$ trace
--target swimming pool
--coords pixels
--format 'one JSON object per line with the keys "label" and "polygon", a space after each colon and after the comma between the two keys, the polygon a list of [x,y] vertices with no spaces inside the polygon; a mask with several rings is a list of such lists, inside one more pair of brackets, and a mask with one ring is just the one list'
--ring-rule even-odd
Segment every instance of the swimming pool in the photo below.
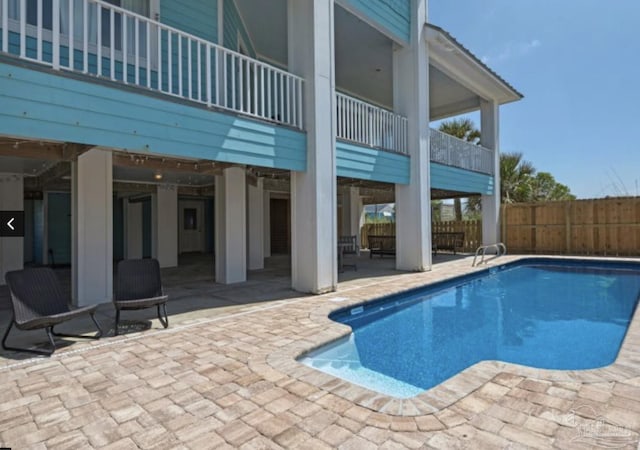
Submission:
{"label": "swimming pool", "polygon": [[299,358],[304,364],[378,392],[401,398],[412,397],[442,382],[474,364],[484,360],[497,360],[545,369],[575,370],[603,367],[615,361],[640,295],[640,264],[584,260],[567,260],[535,258],[516,262],[334,312],[329,318],[353,327],[349,336],[320,348]]}

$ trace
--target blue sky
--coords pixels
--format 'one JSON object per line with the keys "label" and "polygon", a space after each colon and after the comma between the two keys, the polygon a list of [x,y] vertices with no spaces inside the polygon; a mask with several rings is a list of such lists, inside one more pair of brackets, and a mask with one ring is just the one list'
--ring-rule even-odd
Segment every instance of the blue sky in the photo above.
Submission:
{"label": "blue sky", "polygon": [[[501,107],[501,152],[520,152],[540,171],[550,172],[580,198],[592,198],[620,195],[640,195],[640,0],[429,0],[429,21],[444,28],[526,96],[522,101]],[[475,114],[471,116],[479,127],[479,116]]]}

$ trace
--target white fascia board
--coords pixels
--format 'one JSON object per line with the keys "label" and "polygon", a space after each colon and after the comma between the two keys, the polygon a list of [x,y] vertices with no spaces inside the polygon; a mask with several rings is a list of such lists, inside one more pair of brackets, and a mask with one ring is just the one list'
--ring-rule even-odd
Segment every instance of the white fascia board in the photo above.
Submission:
{"label": "white fascia board", "polygon": [[427,25],[426,39],[429,49],[429,63],[457,82],[486,100],[494,100],[500,105],[522,99],[522,95],[516,91],[503,80],[493,73],[476,58],[474,57],[458,43],[441,31]]}

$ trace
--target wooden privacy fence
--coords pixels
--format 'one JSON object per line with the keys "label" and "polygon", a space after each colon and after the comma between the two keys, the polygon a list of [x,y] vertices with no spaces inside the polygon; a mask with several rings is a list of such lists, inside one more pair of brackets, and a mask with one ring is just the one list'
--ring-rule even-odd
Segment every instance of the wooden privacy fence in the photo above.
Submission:
{"label": "wooden privacy fence", "polygon": [[502,205],[502,239],[510,253],[517,253],[620,256],[640,256],[640,197],[614,198],[557,202],[517,204]]}
{"label": "wooden privacy fence", "polygon": [[[482,222],[479,220],[471,221],[452,221],[432,222],[432,233],[445,232],[464,232],[465,236],[462,252],[474,252],[482,241]],[[394,223],[371,223],[364,225],[361,229],[361,248],[368,248],[369,246],[367,235],[388,236],[395,236],[396,227]]]}

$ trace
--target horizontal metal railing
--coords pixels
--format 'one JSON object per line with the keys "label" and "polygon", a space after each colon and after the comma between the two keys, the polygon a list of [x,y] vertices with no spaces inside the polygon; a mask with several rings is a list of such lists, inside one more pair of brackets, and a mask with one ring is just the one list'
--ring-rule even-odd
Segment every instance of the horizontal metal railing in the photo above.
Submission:
{"label": "horizontal metal railing", "polygon": [[435,129],[430,129],[430,147],[431,161],[455,167],[478,172],[491,175],[494,175],[494,165],[495,151],[486,148],[457,138]]}
{"label": "horizontal metal railing", "polygon": [[0,0],[0,27],[1,51],[60,70],[79,72],[142,87],[185,99],[302,129],[303,125],[303,79],[277,68],[146,17],[99,0]]}
{"label": "horizontal metal railing", "polygon": [[408,124],[406,118],[390,111],[343,94],[336,92],[337,104],[337,137],[343,139],[368,146],[401,153],[408,153]]}

